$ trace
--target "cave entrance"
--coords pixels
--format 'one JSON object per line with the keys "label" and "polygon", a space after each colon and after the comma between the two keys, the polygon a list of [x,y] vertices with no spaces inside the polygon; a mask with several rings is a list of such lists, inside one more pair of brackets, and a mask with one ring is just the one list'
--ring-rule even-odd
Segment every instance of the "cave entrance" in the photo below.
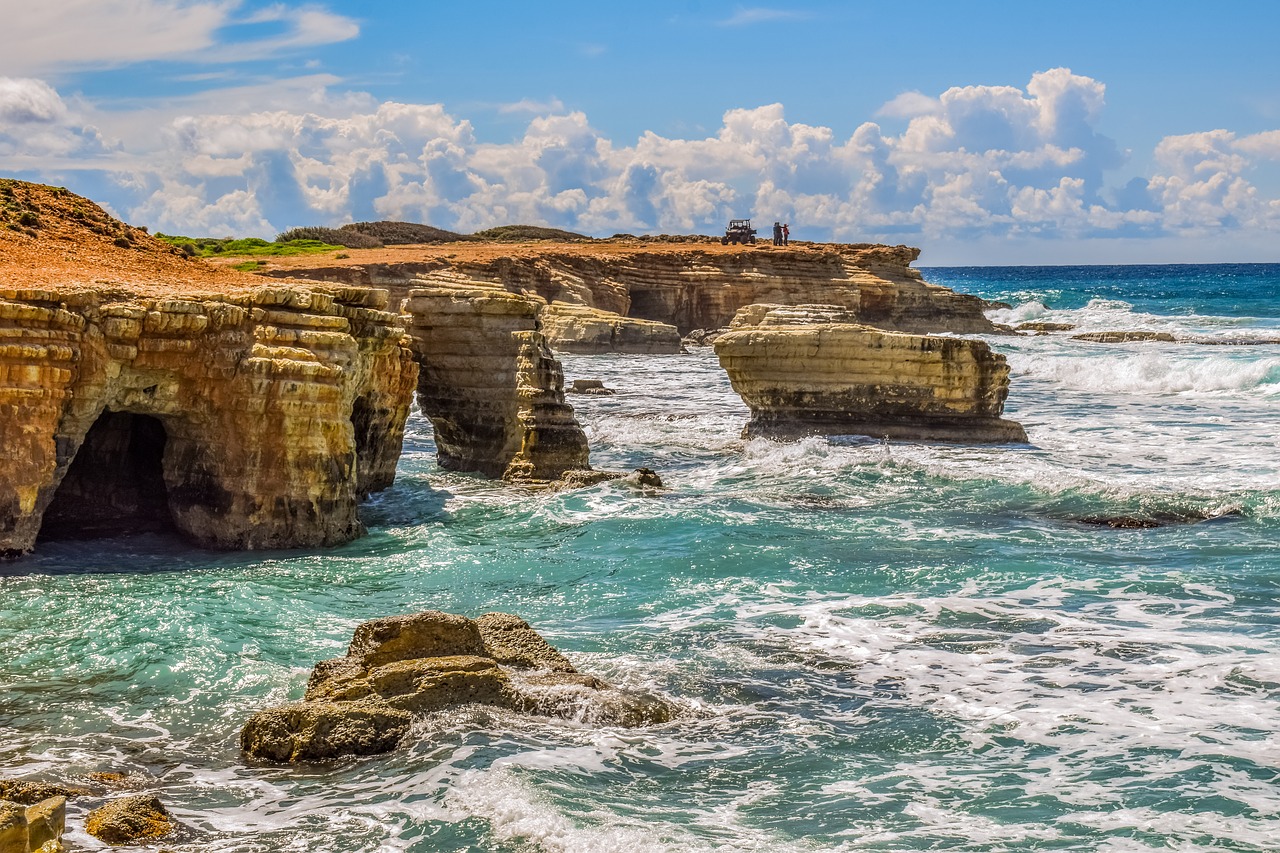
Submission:
{"label": "cave entrance", "polygon": [[44,540],[89,539],[139,533],[176,531],[169,507],[161,464],[168,436],[161,421],[154,417],[132,413],[106,411],[93,423],[44,515],[39,539]]}
{"label": "cave entrance", "polygon": [[[626,316],[641,319],[652,320],[670,324],[675,324],[673,301],[660,290],[647,290],[632,287],[629,292],[630,300],[630,306]],[[682,333],[689,330],[681,329]]]}

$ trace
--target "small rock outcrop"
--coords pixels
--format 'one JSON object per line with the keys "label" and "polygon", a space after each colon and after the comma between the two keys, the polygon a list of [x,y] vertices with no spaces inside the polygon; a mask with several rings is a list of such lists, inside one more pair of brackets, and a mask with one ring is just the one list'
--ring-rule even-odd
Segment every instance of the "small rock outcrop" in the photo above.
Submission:
{"label": "small rock outcrop", "polygon": [[558,352],[581,354],[619,353],[624,354],[675,354],[683,351],[680,334],[674,325],[629,317],[583,305],[554,302],[541,309],[540,316],[542,330],[551,348]]}
{"label": "small rock outcrop", "polygon": [[111,845],[131,844],[163,837],[174,831],[178,827],[157,797],[145,794],[127,797],[111,801],[89,813],[86,818],[86,832]]}
{"label": "small rock outcrop", "polygon": [[1111,331],[1084,333],[1071,336],[1071,340],[1100,343],[1158,342],[1175,342],[1175,337],[1172,333],[1140,330],[1128,330],[1126,331]]}
{"label": "small rock outcrop", "polygon": [[464,705],[479,705],[621,725],[640,725],[665,722],[674,714],[670,705],[655,696],[625,692],[580,672],[523,620],[511,614],[491,613],[474,620],[436,610],[366,622],[357,628],[346,657],[320,662],[314,669],[302,702],[258,712],[246,723],[241,735],[241,749],[252,759],[279,763],[323,761],[347,755],[368,755],[390,751],[404,738],[414,715]]}
{"label": "small rock outcrop", "polygon": [[567,393],[571,393],[606,396],[614,395],[616,392],[604,386],[603,381],[592,379],[575,379],[570,386],[566,390]]}
{"label": "small rock outcrop", "polygon": [[434,425],[440,465],[446,469],[474,472],[515,481],[553,481],[569,470],[590,468],[586,436],[564,399],[562,368],[551,352],[537,324],[540,301],[490,287],[474,287],[443,283],[412,289],[405,303],[406,323],[421,370],[418,385],[418,403]]}
{"label": "small rock outcrop", "polygon": [[1020,424],[1000,418],[1008,391],[1009,368],[1003,356],[996,354],[982,341],[887,332],[848,322],[849,310],[831,305],[793,306],[755,305],[742,309],[729,332],[715,341],[715,350],[734,387],[751,410],[751,419],[743,435],[791,438],[815,434],[855,434],[909,440],[989,443],[1026,442],[1026,435]]}

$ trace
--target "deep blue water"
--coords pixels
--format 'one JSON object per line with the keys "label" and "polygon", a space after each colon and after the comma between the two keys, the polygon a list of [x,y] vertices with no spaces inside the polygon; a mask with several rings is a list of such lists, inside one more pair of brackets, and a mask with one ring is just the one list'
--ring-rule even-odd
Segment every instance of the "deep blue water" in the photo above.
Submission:
{"label": "deep blue water", "polygon": [[[227,555],[193,551],[160,536],[50,545],[0,571],[0,775],[74,777],[98,770],[129,771],[198,834],[172,850],[279,851],[952,850],[1275,851],[1280,833],[1280,383],[1280,265],[926,269],[927,280],[1011,304],[991,314],[1003,324],[1046,319],[1087,330],[1148,329],[1173,333],[1177,343],[1092,345],[1063,334],[988,339],[1011,362],[1012,384],[1006,414],[1028,427],[1030,447],[960,447],[814,439],[786,445],[738,438],[747,414],[709,351],[670,357],[565,357],[568,378],[601,378],[618,396],[573,398],[599,468],[654,467],[671,488],[657,497],[615,482],[569,493],[521,490],[437,470],[429,424],[415,413],[396,485],[366,505],[369,537],[333,551]],[[588,673],[668,695],[685,713],[670,725],[625,731],[469,709],[425,720],[397,753],[317,769],[262,769],[241,763],[235,736],[253,710],[300,695],[314,662],[342,653],[358,621],[432,607],[476,615],[494,609],[521,613]],[[1202,523],[1123,531],[1081,522],[1081,518],[1141,514],[1222,516]],[[78,850],[98,846],[77,832]]]}

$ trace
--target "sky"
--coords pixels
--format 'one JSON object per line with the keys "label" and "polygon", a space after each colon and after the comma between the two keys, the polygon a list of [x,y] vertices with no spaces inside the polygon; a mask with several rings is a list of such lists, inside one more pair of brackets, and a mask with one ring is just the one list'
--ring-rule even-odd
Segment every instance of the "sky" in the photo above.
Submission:
{"label": "sky", "polygon": [[752,218],[764,234],[775,220],[789,222],[793,239],[902,243],[922,247],[921,265],[1280,262],[1280,6],[1275,0],[1236,0],[1215,5],[1179,0],[966,0],[762,2],[529,2],[169,0],[0,0],[7,35],[0,56],[0,175],[69,187],[136,225],[190,236],[272,236],[291,227],[386,219],[413,221],[464,232],[513,223],[548,225],[600,236],[618,233],[721,233],[730,218]]}

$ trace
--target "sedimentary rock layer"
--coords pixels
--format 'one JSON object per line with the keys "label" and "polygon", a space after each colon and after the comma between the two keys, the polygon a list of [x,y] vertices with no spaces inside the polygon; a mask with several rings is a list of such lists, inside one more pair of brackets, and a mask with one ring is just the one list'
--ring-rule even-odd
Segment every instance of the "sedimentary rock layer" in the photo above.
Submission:
{"label": "sedimentary rock layer", "polygon": [[288,258],[273,262],[268,274],[373,285],[404,296],[421,275],[470,286],[488,285],[517,293],[539,296],[548,302],[583,305],[635,319],[650,320],[676,326],[681,333],[727,326],[738,309],[752,303],[833,303],[854,311],[859,323],[906,332],[992,333],[997,329],[984,317],[982,300],[927,283],[912,266],[920,251],[912,247],[868,245],[722,246],[717,243],[648,243],[632,240],[610,240],[579,244],[540,243],[495,245],[462,243],[350,251],[347,259]]}
{"label": "sedimentary rock layer", "polygon": [[1024,442],[1027,436],[1019,424],[1000,418],[1008,391],[1008,367],[1003,356],[993,353],[983,341],[887,332],[846,322],[849,312],[836,306],[753,306],[741,312],[734,329],[717,339],[714,348],[734,387],[752,411],[745,436],[795,437],[811,434],[855,434],[913,440],[973,442]]}
{"label": "sedimentary rock layer", "polygon": [[512,480],[558,480],[566,471],[589,468],[587,438],[564,399],[562,370],[536,326],[540,301],[490,287],[466,287],[445,281],[411,290],[405,304],[405,320],[421,370],[418,387],[419,405],[433,422],[440,464],[450,470],[471,471]]}
{"label": "sedimentary rock layer", "polygon": [[675,326],[659,322],[624,317],[618,314],[582,305],[554,302],[542,308],[539,314],[541,329],[552,349],[559,352],[582,354],[620,353],[629,354],[671,354],[683,352],[681,337]]}
{"label": "sedimentary rock layer", "polygon": [[66,290],[0,289],[0,446],[5,474],[0,480],[0,552],[29,551],[38,535],[57,538],[173,528],[200,545],[223,548],[269,548],[336,544],[360,535],[357,500],[391,483],[417,370],[394,314],[383,311],[386,294],[357,288],[330,288],[328,293],[277,285],[224,294],[197,291],[189,296],[145,297],[116,288]]}

